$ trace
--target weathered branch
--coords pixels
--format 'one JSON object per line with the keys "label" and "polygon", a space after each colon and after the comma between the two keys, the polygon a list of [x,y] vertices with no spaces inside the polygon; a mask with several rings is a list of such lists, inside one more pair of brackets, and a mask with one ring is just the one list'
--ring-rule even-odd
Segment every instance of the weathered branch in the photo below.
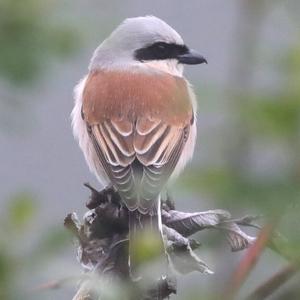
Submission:
{"label": "weathered branch", "polygon": [[[206,229],[217,229],[224,233],[232,250],[237,251],[246,248],[256,240],[242,231],[226,210],[212,210],[204,212],[188,213],[177,211],[174,204],[169,198],[163,202],[162,209],[163,232],[170,266],[167,277],[157,279],[157,283],[133,282],[130,278],[128,264],[128,212],[117,193],[111,188],[107,188],[99,192],[89,185],[85,184],[91,191],[90,201],[86,204],[90,210],[86,213],[81,224],[75,213],[69,214],[65,220],[65,225],[76,237],[78,244],[78,258],[86,273],[90,274],[92,279],[83,279],[78,291],[73,300],[88,300],[105,299],[103,292],[103,286],[107,287],[108,282],[119,282],[126,285],[127,294],[121,295],[124,300],[128,294],[128,299],[164,299],[176,292],[176,284],[175,273],[185,274],[195,271],[208,274],[213,273],[206,263],[202,261],[194,251],[201,244],[188,237],[197,232]],[[245,226],[252,226],[253,217],[238,219]]]}

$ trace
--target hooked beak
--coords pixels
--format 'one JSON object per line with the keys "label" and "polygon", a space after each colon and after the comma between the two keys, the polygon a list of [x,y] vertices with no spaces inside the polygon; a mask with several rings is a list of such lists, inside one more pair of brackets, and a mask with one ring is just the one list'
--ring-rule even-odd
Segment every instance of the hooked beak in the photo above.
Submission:
{"label": "hooked beak", "polygon": [[177,58],[179,63],[190,65],[200,64],[204,63],[207,64],[207,60],[201,55],[194,50],[190,49],[187,53],[180,55]]}

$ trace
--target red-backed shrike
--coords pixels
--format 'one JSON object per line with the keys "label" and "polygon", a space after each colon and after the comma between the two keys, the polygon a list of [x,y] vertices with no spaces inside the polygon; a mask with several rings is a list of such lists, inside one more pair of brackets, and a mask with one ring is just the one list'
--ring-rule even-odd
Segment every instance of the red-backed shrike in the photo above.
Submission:
{"label": "red-backed shrike", "polygon": [[187,47],[178,33],[163,21],[153,16],[147,16],[127,19],[96,49],[89,66],[89,72],[80,82],[75,89],[75,106],[72,113],[73,131],[85,156],[88,166],[103,185],[111,184],[118,192],[129,211],[129,219],[130,239],[137,228],[145,226],[145,220],[161,231],[160,202],[160,193],[170,178],[178,174],[193,155],[196,135],[196,102],[192,88],[183,75],[183,64],[200,64],[206,62],[203,57]]}

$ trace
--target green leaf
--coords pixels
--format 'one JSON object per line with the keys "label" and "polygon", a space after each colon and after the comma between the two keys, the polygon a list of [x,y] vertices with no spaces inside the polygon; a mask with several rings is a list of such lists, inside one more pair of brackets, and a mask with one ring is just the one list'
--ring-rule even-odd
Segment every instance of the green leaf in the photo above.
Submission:
{"label": "green leaf", "polygon": [[10,224],[15,228],[19,230],[19,229],[23,229],[33,218],[36,214],[37,210],[36,204],[33,196],[29,193],[25,192],[23,192],[16,194],[10,201],[8,211],[8,215]]}

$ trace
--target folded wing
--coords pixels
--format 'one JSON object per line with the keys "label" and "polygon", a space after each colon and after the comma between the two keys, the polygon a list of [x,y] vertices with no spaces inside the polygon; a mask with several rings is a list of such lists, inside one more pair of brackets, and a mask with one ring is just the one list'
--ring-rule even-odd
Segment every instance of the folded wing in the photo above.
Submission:
{"label": "folded wing", "polygon": [[89,74],[83,93],[82,115],[87,125],[89,134],[101,166],[119,193],[130,210],[138,209],[143,213],[148,213],[155,203],[158,195],[173,171],[179,159],[190,131],[191,121],[193,117],[193,110],[186,81],[182,78],[165,73],[141,73],[137,72],[97,71]]}
{"label": "folded wing", "polygon": [[108,176],[130,210],[138,209],[141,213],[147,213],[153,206],[155,200],[173,171],[178,161],[184,145],[188,137],[189,131],[189,126],[176,126],[167,124],[160,120],[147,117],[139,117],[134,122],[115,120],[106,120],[100,124],[95,124],[90,127],[90,135],[100,161]]}

